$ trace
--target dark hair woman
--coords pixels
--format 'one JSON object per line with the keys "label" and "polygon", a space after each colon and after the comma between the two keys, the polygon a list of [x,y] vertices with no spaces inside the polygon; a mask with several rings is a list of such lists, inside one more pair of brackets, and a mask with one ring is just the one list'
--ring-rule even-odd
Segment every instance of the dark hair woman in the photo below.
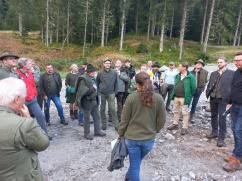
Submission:
{"label": "dark hair woman", "polygon": [[163,128],[166,121],[166,113],[164,103],[162,96],[154,92],[151,80],[149,75],[145,72],[141,72],[135,76],[136,84],[138,92],[129,95],[125,103],[121,118],[120,128],[119,126],[118,134],[120,137],[125,136],[125,143],[127,147],[129,155],[130,166],[126,174],[126,180],[135,181],[140,181],[140,167],[142,160],[149,152],[152,148],[154,144],[154,140],[156,133],[160,131]]}

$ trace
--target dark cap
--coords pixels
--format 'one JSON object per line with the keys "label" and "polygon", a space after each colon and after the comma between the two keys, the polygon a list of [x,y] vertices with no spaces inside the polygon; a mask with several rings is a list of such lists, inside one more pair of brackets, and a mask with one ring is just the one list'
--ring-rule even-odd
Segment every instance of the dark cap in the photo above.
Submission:
{"label": "dark cap", "polygon": [[87,64],[86,73],[87,71],[87,73],[96,71],[96,68],[91,64]]}
{"label": "dark cap", "polygon": [[2,60],[6,57],[15,57],[17,59],[20,57],[15,55],[11,52],[12,51],[6,50],[4,51],[3,52],[1,56],[0,55],[0,60]]}
{"label": "dark cap", "polygon": [[152,66],[152,67],[156,67],[160,68],[159,62],[155,62]]}
{"label": "dark cap", "polygon": [[194,64],[195,66],[197,63],[201,63],[204,67],[205,65],[202,59],[197,60]]}
{"label": "dark cap", "polygon": [[86,60],[82,62],[82,65],[88,65],[88,62]]}

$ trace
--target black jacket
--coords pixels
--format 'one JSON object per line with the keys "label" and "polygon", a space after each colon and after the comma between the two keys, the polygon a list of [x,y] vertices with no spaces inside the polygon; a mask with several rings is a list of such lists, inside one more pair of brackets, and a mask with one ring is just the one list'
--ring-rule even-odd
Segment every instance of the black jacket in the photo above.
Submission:
{"label": "black jacket", "polygon": [[[226,71],[222,73],[221,80],[222,87],[221,85],[222,99],[223,101],[228,102],[229,100],[231,89],[231,85],[234,74],[234,71],[232,70],[227,69]],[[207,98],[209,98],[211,93],[213,90],[216,84],[218,79],[219,73],[218,71],[215,71],[211,73],[208,85],[207,84],[206,94]]]}
{"label": "black jacket", "polygon": [[123,137],[119,137],[121,138],[118,138],[116,143],[115,144],[111,154],[111,160],[110,164],[107,169],[111,172],[115,169],[119,169],[123,167],[124,167],[124,162],[123,164],[124,159],[128,154],[128,153],[125,143],[125,138]]}
{"label": "black jacket", "polygon": [[[43,73],[45,74],[41,74],[40,78],[39,83],[40,90],[43,97],[46,96],[48,97],[51,96],[50,93],[50,86],[49,77],[47,73]],[[57,84],[58,88],[58,96],[60,96],[60,94],[59,94],[61,90],[62,86],[62,82],[60,74],[56,72],[53,72],[53,77]]]}

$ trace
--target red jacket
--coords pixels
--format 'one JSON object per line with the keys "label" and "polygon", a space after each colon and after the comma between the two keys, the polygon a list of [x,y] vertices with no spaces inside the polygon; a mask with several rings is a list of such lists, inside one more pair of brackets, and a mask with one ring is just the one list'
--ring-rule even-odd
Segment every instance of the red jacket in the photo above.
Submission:
{"label": "red jacket", "polygon": [[36,87],[34,80],[34,77],[32,73],[30,73],[32,72],[28,70],[25,75],[20,69],[18,69],[16,70],[18,74],[19,74],[21,79],[25,82],[27,93],[25,100],[27,101],[31,101],[33,98],[37,96],[37,92]]}

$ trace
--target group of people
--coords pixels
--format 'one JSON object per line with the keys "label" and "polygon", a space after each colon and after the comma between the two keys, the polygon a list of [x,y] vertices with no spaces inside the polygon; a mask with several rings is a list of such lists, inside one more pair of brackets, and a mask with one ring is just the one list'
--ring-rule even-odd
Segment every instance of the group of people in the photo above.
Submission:
{"label": "group of people", "polygon": [[[79,123],[84,129],[84,138],[91,141],[94,136],[106,136],[104,132],[107,128],[106,102],[108,102],[108,114],[111,119],[119,137],[124,137],[129,156],[130,165],[125,177],[126,181],[139,181],[140,166],[143,159],[153,147],[155,136],[164,126],[166,121],[166,112],[171,113],[171,103],[173,99],[173,112],[174,116],[172,124],[166,128],[170,130],[177,130],[181,111],[183,121],[180,134],[185,136],[188,132],[188,123],[195,124],[194,117],[197,105],[202,92],[206,89],[206,96],[210,99],[212,132],[206,137],[210,139],[218,138],[217,146],[221,147],[225,146],[226,126],[226,119],[222,114],[230,108],[235,145],[232,155],[227,159],[227,163],[223,168],[227,171],[234,171],[240,169],[242,158],[242,102],[240,98],[242,94],[242,52],[238,52],[234,58],[234,62],[238,69],[234,71],[227,68],[228,60],[224,57],[218,57],[218,70],[212,72],[208,80],[208,72],[204,68],[203,60],[196,60],[193,71],[188,71],[188,62],[181,62],[176,70],[174,62],[170,62],[168,68],[161,66],[156,62],[149,61],[140,67],[140,73],[137,74],[129,59],[125,60],[123,67],[121,60],[116,60],[114,69],[110,66],[112,62],[108,57],[102,61],[103,68],[96,74],[96,68],[85,60],[80,68],[75,64],[71,65],[71,72],[67,74],[65,81],[66,89],[66,102],[70,104],[70,119],[78,119]],[[59,73],[54,71],[52,64],[45,64],[46,73],[40,74],[39,68],[34,61],[28,58],[20,58],[9,51],[4,51],[0,57],[2,64],[0,71],[0,85],[1,89],[0,96],[0,160],[5,164],[0,164],[0,180],[14,180],[18,171],[18,178],[27,178],[23,180],[45,180],[40,165],[32,169],[32,165],[39,165],[36,151],[41,151],[47,148],[52,137],[48,135],[47,126],[51,124],[49,108],[51,99],[56,106],[61,125],[67,125],[60,98],[60,92],[62,88],[62,81]],[[94,126],[94,135],[90,133],[91,115]],[[23,164],[20,170],[16,170],[19,163],[20,158]],[[31,159],[36,160],[35,164],[28,165]],[[8,150],[12,153],[12,157],[6,157]],[[115,98],[117,103],[117,110],[115,106]],[[36,118],[36,122],[31,116]],[[38,174],[33,174],[34,170]],[[190,105],[191,109],[189,114]]]}

